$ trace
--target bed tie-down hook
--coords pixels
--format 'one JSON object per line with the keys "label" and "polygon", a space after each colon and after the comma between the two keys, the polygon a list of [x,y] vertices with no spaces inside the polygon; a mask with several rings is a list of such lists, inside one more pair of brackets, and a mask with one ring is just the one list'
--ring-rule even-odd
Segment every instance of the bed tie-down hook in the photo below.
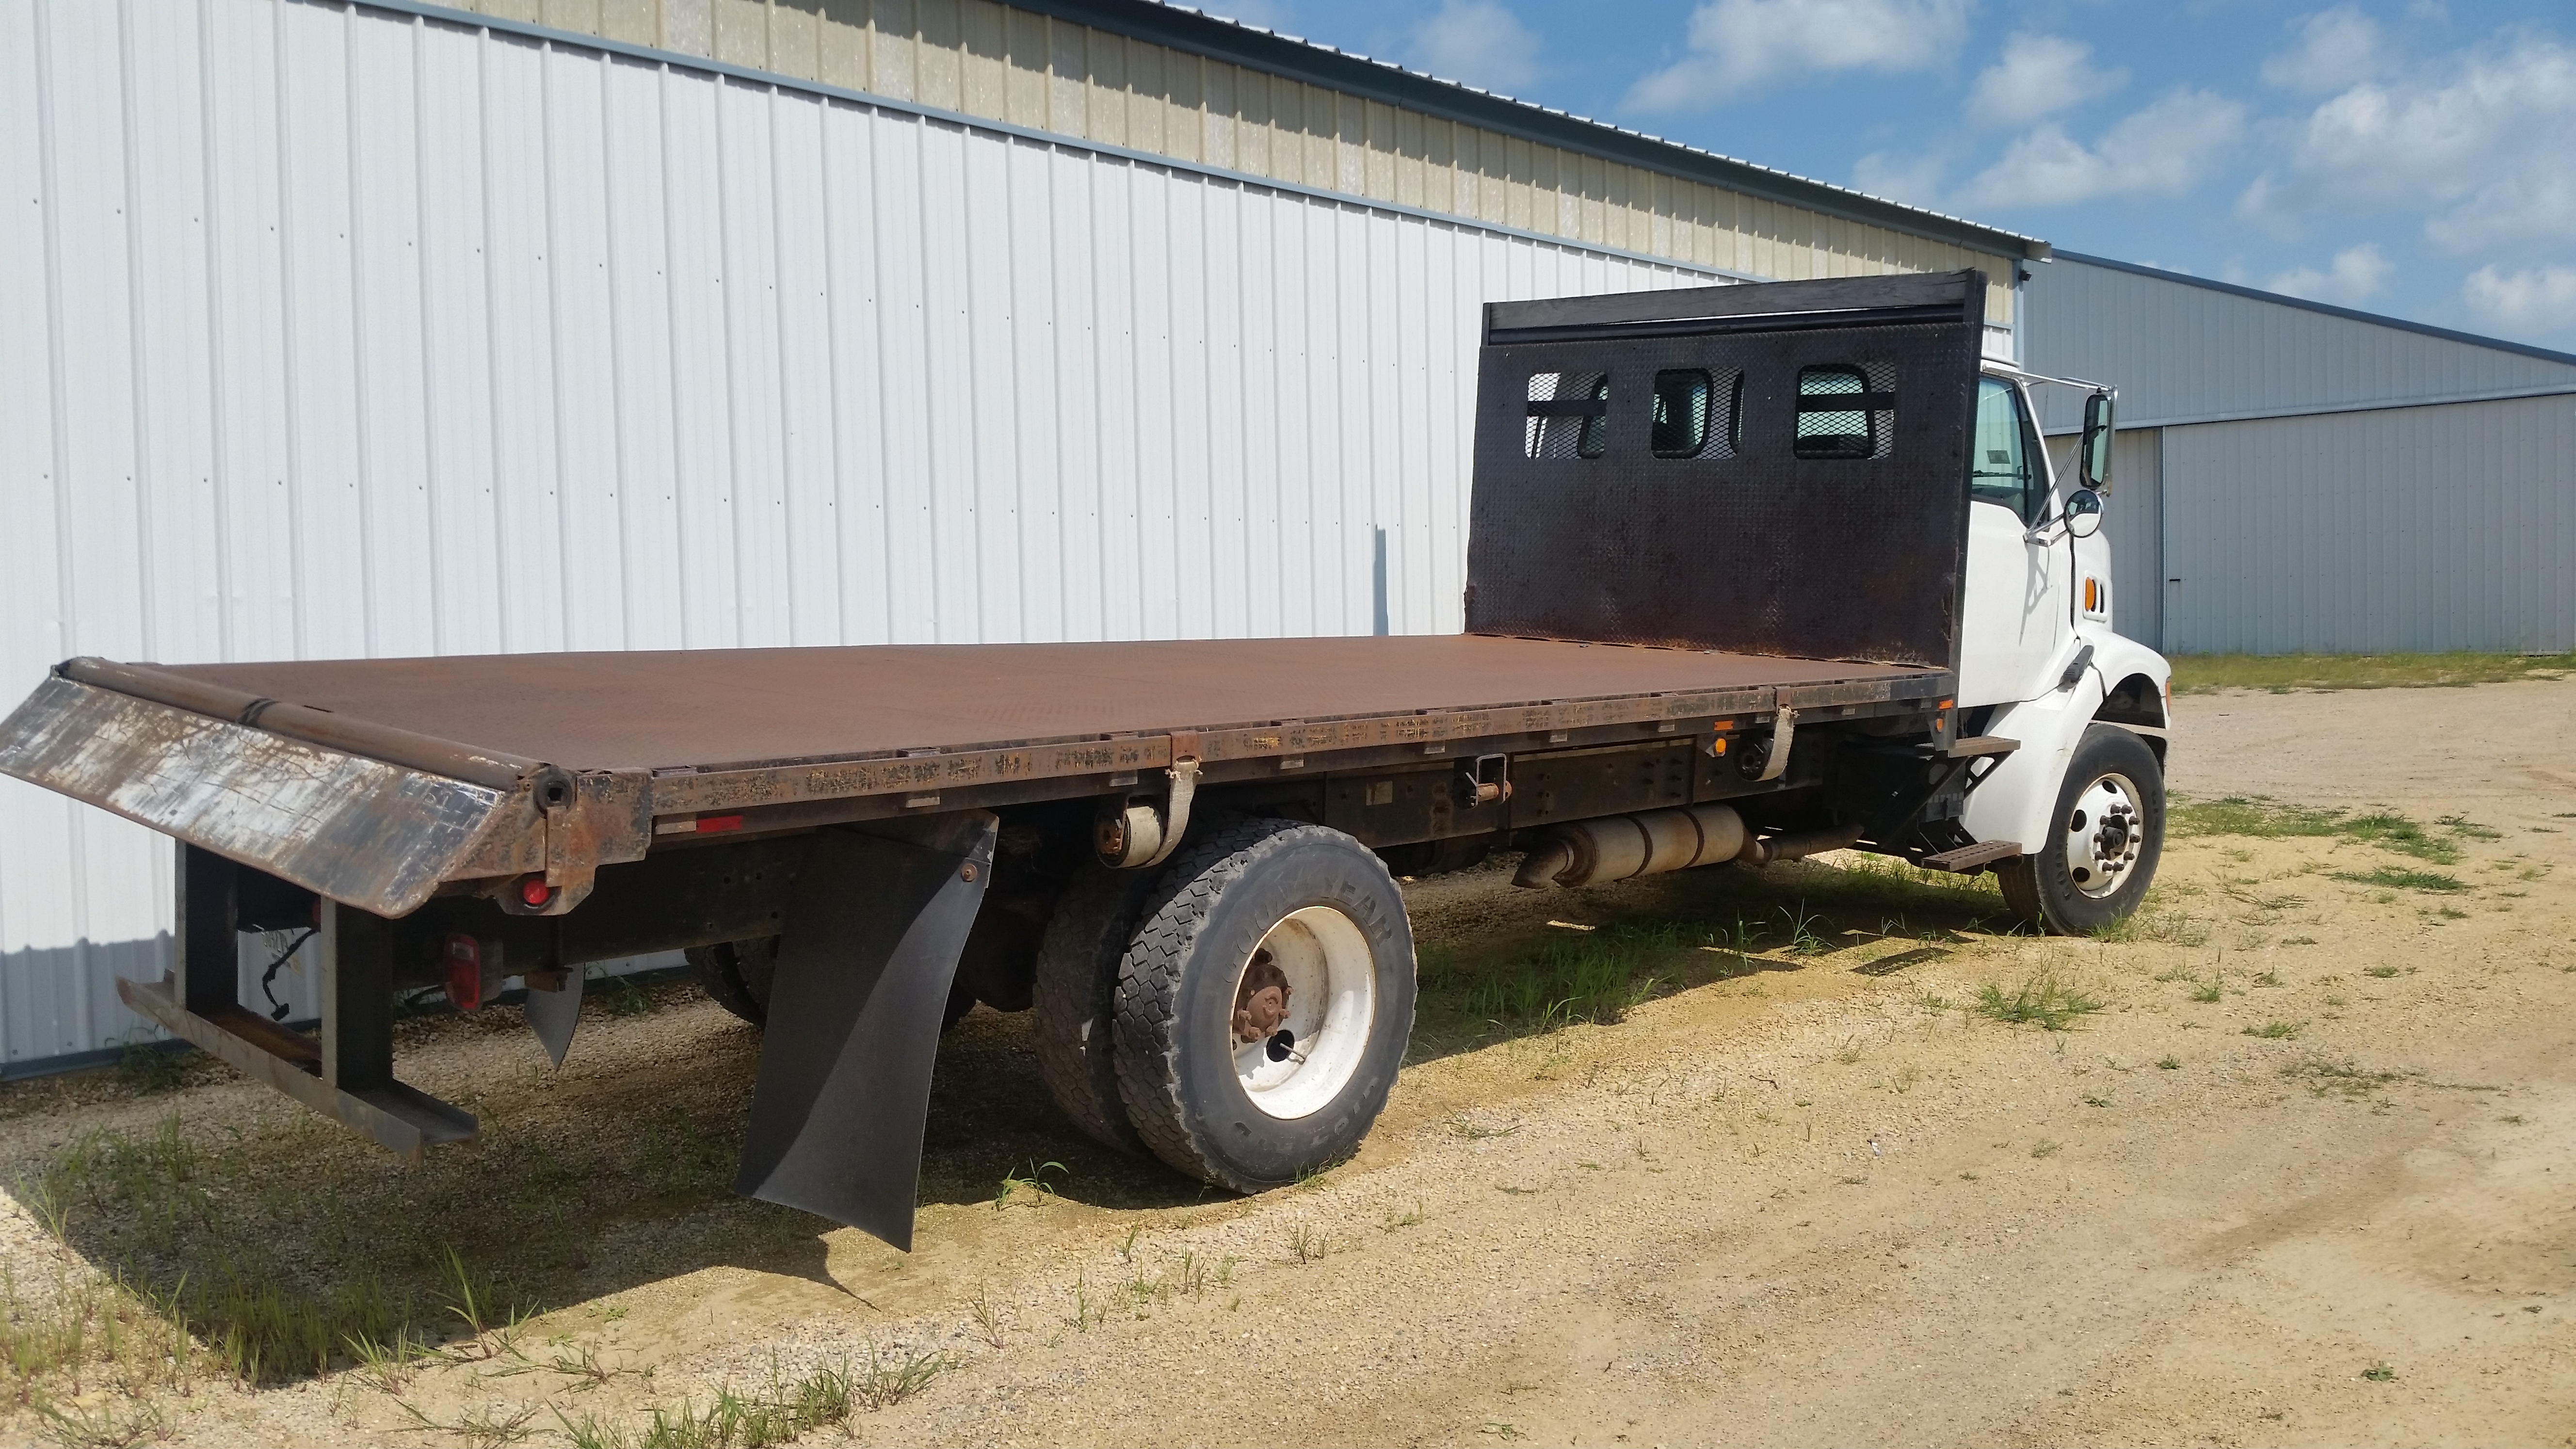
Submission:
{"label": "bed tie-down hook", "polygon": [[1121,806],[1102,815],[1095,828],[1095,849],[1102,862],[1114,868],[1143,869],[1158,866],[1171,856],[1186,833],[1200,764],[1196,755],[1176,754],[1169,769],[1169,786],[1165,808],[1158,812],[1149,798],[1129,797]]}

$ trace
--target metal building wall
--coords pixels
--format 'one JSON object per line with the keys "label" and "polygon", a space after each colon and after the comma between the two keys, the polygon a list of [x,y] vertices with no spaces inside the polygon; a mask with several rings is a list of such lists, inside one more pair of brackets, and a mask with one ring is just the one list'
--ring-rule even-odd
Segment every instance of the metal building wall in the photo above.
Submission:
{"label": "metal building wall", "polygon": [[[1175,31],[1225,38],[1238,48],[1286,52],[1377,83],[1425,81],[1394,68],[1166,5],[1003,3],[979,0],[459,0],[460,8],[646,45],[1236,171],[1749,275],[1786,279],[1984,267],[1990,274],[1989,319],[2000,330],[2013,324],[2012,265],[2027,252],[2024,238],[1773,172],[1671,147],[1671,160],[1698,160],[1735,177],[1743,190],[1619,160],[1192,51]],[[1407,85],[1526,122],[1546,114],[1458,86]],[[1596,139],[1625,144],[1646,139],[1599,126]]]}
{"label": "metal building wall", "polygon": [[[649,60],[304,0],[0,0],[0,535],[0,693],[12,702],[71,654],[169,661],[535,650],[1352,633],[1373,627],[1373,547],[1386,535],[1388,625],[1400,632],[1458,628],[1475,341],[1482,301],[1705,282],[1687,270]],[[0,779],[0,1051],[12,1063],[102,1047],[134,1027],[110,980],[164,969],[171,858],[160,836]]]}
{"label": "metal building wall", "polygon": [[[2121,389],[2119,465],[2106,530],[2113,538],[2120,629],[2173,653],[2569,649],[2576,638],[2576,357],[2061,252],[2026,285],[2023,338],[2032,369],[2108,382]],[[2044,388],[2043,427],[2061,437],[2079,426],[2080,393]],[[2146,492],[2129,485],[2150,468],[2158,486]]]}
{"label": "metal building wall", "polygon": [[[2055,261],[2026,267],[2023,338],[2027,366],[2116,384],[2121,390],[2121,421],[2135,427],[2486,398],[2517,393],[2576,392],[2576,361],[2544,350],[2419,327],[2392,319],[2059,253]],[[2052,434],[2080,426],[2080,396],[2051,388],[2042,423]]]}
{"label": "metal building wall", "polygon": [[2468,650],[2552,652],[2576,649],[2576,397],[2559,396],[2162,429],[2166,568],[2165,648],[2178,653],[2393,652]]}

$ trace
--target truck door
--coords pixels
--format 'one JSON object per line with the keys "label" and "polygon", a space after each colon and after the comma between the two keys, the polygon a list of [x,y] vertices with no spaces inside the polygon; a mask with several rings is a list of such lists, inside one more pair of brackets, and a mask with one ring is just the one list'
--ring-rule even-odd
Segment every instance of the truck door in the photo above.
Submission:
{"label": "truck door", "polygon": [[2050,482],[2045,456],[2021,389],[2007,380],[1984,376],[1980,381],[1971,455],[1969,520],[1958,704],[1965,707],[2035,698],[2054,681],[2047,676],[2070,630],[2070,557],[2062,539],[2033,531],[2049,516]]}

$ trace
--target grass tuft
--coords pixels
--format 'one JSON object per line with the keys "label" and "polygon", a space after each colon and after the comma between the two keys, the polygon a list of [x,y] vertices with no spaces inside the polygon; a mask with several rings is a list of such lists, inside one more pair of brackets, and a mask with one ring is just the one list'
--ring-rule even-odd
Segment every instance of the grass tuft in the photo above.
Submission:
{"label": "grass tuft", "polygon": [[2051,971],[2030,978],[2010,993],[1992,982],[1980,986],[1974,1009],[1977,1013],[2010,1025],[2035,1024],[2048,1031],[2068,1030],[2079,1016],[2103,1011],[2106,1004],[2079,988],[2063,982]]}
{"label": "grass tuft", "polygon": [[2168,831],[2176,837],[2231,836],[2262,838],[2339,838],[2368,843],[2437,864],[2453,864],[2461,857],[2457,841],[2434,834],[2405,816],[2386,811],[2354,816],[2340,810],[2283,805],[2261,796],[2231,796],[2213,800],[2171,804],[2168,811]]}
{"label": "grass tuft", "polygon": [[2304,1023],[2296,1023],[2273,1019],[2261,1026],[2248,1025],[2242,1028],[2242,1034],[2263,1039],[2286,1040],[2297,1038],[2304,1029]]}
{"label": "grass tuft", "polygon": [[846,1425],[855,1411],[881,1409],[913,1397],[954,1365],[942,1351],[890,1350],[871,1344],[864,1362],[843,1361],[792,1381],[781,1381],[774,1366],[767,1391],[746,1395],[724,1387],[702,1407],[695,1400],[685,1401],[676,1409],[654,1408],[649,1423],[631,1431],[587,1416],[577,1423],[557,1411],[557,1418],[574,1449],[761,1449],[790,1443],[811,1430]]}
{"label": "grass tuft", "polygon": [[2435,892],[2456,892],[2468,889],[2467,885],[2455,877],[2437,872],[2382,867],[2368,872],[2336,872],[2334,878],[2345,882],[2387,889],[2406,889]]}

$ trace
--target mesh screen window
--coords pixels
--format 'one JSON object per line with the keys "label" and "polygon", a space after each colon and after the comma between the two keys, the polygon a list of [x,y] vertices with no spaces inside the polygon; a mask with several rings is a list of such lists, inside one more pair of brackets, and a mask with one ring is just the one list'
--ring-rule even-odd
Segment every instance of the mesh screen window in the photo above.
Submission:
{"label": "mesh screen window", "polygon": [[1709,440],[1712,391],[1710,375],[1702,369],[1658,371],[1653,383],[1651,451],[1660,458],[1688,458],[1700,455]]}
{"label": "mesh screen window", "polygon": [[1886,457],[1892,449],[1894,395],[1873,387],[1869,377],[1858,365],[1836,364],[1801,368],[1798,381],[1798,409],[1794,453],[1798,458],[1855,460]]}
{"label": "mesh screen window", "polygon": [[1600,458],[1606,450],[1609,382],[1607,373],[1542,372],[1531,375],[1528,385],[1525,430],[1525,455],[1532,459]]}

